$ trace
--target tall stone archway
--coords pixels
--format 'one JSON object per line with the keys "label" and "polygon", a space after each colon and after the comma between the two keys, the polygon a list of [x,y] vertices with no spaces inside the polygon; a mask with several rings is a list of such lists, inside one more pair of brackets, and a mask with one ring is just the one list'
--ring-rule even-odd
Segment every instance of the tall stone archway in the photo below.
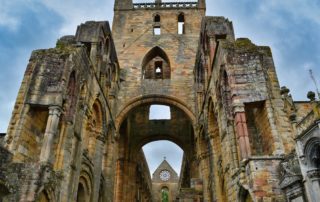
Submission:
{"label": "tall stone archway", "polygon": [[[134,200],[138,189],[136,173],[137,173],[136,168],[140,166],[141,160],[144,156],[142,152],[142,146],[148,143],[159,140],[169,140],[181,147],[185,154],[186,162],[189,168],[187,178],[198,178],[198,166],[195,166],[195,146],[194,127],[193,123],[194,117],[190,117],[186,112],[187,108],[180,107],[178,101],[173,99],[152,97],[149,97],[144,99],[139,99],[138,102],[134,102],[129,105],[120,112],[117,120],[119,125],[118,131],[119,135],[118,139],[119,143],[118,149],[119,153],[117,164],[117,171],[116,180],[117,184],[116,189],[116,201],[130,201]],[[171,118],[167,119],[153,120],[149,118],[150,109],[153,104],[159,104],[169,106],[171,113]],[[186,181],[190,181],[190,179],[186,179]]]}

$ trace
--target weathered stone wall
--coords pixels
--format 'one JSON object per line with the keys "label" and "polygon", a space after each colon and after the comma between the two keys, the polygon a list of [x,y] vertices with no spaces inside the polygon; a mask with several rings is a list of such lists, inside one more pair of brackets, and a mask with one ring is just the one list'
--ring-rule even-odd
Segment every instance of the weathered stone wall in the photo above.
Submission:
{"label": "weathered stone wall", "polygon": [[[186,105],[190,110],[194,111],[193,74],[193,66],[195,62],[197,46],[199,37],[201,19],[204,15],[204,10],[195,8],[185,9],[181,8],[173,9],[168,9],[161,8],[157,9],[141,9],[115,10],[112,33],[115,37],[115,41],[123,81],[121,84],[121,90],[119,96],[119,101],[117,104],[118,114],[133,98],[154,95],[170,96],[176,98]],[[159,47],[165,54],[168,57],[171,70],[171,75],[170,79],[151,80],[147,79],[142,79],[142,66],[145,56],[155,47]],[[185,17],[185,34],[181,35],[178,34],[178,14],[183,13]],[[153,35],[154,17],[157,13],[160,17],[160,21],[161,35]]]}
{"label": "weathered stone wall", "polygon": [[[216,27],[219,20],[222,28],[226,20],[206,18],[203,24],[201,35],[204,38],[199,45],[198,58],[195,69],[196,84],[198,88],[198,113],[201,117],[199,123],[205,128],[197,131],[198,141],[207,141],[211,146],[207,150],[208,155],[204,156],[206,149],[199,144],[198,150],[203,169],[201,174],[204,180],[204,194],[205,200],[232,201],[242,200],[239,193],[243,188],[247,189],[253,200],[282,200],[283,196],[280,189],[277,168],[282,158],[279,156],[292,150],[294,143],[293,128],[289,121],[289,116],[283,111],[284,103],[280,94],[280,89],[272,59],[271,50],[267,47],[260,47],[253,44],[247,39],[238,39],[233,42],[233,36],[230,28],[221,33],[210,32],[210,27]],[[217,170],[213,182],[206,182],[206,178],[210,175],[211,170]],[[241,166],[246,169],[246,174],[242,175],[240,171]],[[208,192],[215,183],[212,195]],[[215,118],[210,122],[211,112]],[[210,125],[217,124],[216,129]],[[206,167],[209,161],[211,166]],[[240,162],[247,160],[245,164]],[[219,152],[223,150],[223,155]]]}
{"label": "weathered stone wall", "polygon": [[[113,24],[113,38],[107,22],[89,22],[79,25],[75,36],[65,36],[58,40],[55,48],[33,51],[16,100],[6,137],[0,137],[0,199],[7,201],[152,201],[151,181],[146,160],[140,148],[148,142],[158,140],[170,140],[178,144],[185,151],[180,180],[178,184],[180,201],[200,200],[207,201],[284,201],[283,189],[289,199],[297,196],[317,201],[319,190],[319,129],[320,109],[314,93],[308,93],[312,102],[294,102],[286,87],[280,89],[270,48],[256,45],[246,38],[235,39],[232,22],[222,17],[205,17],[205,0],[200,0],[196,3],[176,2],[167,3],[159,1],[153,3],[133,4],[131,0],[116,0]],[[149,120],[149,107],[154,103],[171,106],[171,120]],[[299,159],[300,172],[293,173],[285,167],[291,160],[296,167]],[[178,34],[178,21],[184,21],[184,33]],[[297,159],[285,155],[295,153]],[[302,176],[306,183],[302,188]],[[153,187],[158,190],[163,184]],[[169,188],[177,186],[168,184]]]}
{"label": "weathered stone wall", "polygon": [[[115,158],[112,152],[115,147],[115,125],[111,108],[118,89],[119,75],[117,59],[109,27],[107,22],[88,22],[79,26],[76,37],[68,36],[61,38],[54,49],[34,51],[30,59],[19,93],[4,145],[13,155],[13,163],[8,162],[5,171],[8,176],[14,175],[11,180],[17,179],[16,182],[8,180],[12,185],[19,185],[18,190],[7,197],[5,201],[15,201],[20,198],[28,201],[32,201],[44,196],[54,201],[72,201],[79,197],[78,189],[82,186],[86,191],[85,197],[94,201],[100,200],[107,201],[113,201],[113,192],[115,168]],[[108,187],[109,192],[100,191]],[[14,178],[19,174],[22,178]],[[48,182],[51,187],[46,187]]]}

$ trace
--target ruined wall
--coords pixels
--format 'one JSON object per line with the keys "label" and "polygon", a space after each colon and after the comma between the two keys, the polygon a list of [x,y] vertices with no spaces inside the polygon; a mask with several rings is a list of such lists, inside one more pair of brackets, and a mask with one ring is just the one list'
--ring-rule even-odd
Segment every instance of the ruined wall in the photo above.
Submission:
{"label": "ruined wall", "polygon": [[[113,190],[115,167],[115,160],[112,152],[114,148],[115,127],[111,107],[118,85],[119,78],[116,54],[107,22],[88,22],[79,26],[76,36],[66,36],[58,40],[56,47],[51,49],[34,51],[30,59],[17,99],[7,134],[4,141],[4,147],[12,153],[12,161],[8,161],[1,171],[11,178],[6,180],[13,188],[11,193],[2,200],[6,201],[16,201],[21,198],[30,201],[46,199],[53,201],[74,201],[80,196],[94,201],[98,200],[113,201]],[[109,191],[101,191],[108,187]]]}
{"label": "ruined wall", "polygon": [[[283,155],[293,150],[294,141],[293,128],[288,116],[284,111],[284,103],[280,93],[280,89],[272,59],[271,50],[267,47],[256,46],[248,39],[234,39],[232,24],[223,18],[207,17],[202,24],[201,38],[195,69],[195,75],[197,91],[197,111],[201,118],[199,120],[200,128],[197,132],[200,164],[204,169],[201,174],[204,180],[213,173],[214,182],[204,182],[204,199],[223,201],[235,201],[250,197],[254,200],[282,200],[283,196],[279,184],[278,167]],[[206,148],[202,146],[201,141],[208,142],[210,146]],[[240,169],[244,169],[246,173],[242,173]],[[210,117],[215,117],[212,122]],[[243,194],[246,189],[248,194]],[[207,162],[211,162],[207,168]],[[207,151],[208,155],[203,156]]]}

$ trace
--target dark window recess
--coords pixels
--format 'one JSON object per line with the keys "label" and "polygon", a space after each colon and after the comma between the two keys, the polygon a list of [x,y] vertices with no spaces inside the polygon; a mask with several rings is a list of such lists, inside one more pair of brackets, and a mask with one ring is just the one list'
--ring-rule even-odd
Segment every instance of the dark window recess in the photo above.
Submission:
{"label": "dark window recess", "polygon": [[85,44],[86,50],[88,55],[90,56],[91,50],[92,46],[91,48],[91,43],[89,42],[83,42],[84,46]]}
{"label": "dark window recess", "polygon": [[156,61],[155,64],[155,75],[156,79],[163,79],[163,62],[161,61]]}
{"label": "dark window recess", "polygon": [[160,15],[155,15],[154,20],[154,22],[160,23]]}

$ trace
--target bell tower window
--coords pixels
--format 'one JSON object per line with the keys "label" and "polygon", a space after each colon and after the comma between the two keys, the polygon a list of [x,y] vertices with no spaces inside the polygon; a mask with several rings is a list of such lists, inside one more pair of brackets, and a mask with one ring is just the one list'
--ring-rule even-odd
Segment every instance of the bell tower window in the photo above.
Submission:
{"label": "bell tower window", "polygon": [[155,35],[161,35],[161,27],[160,25],[161,19],[160,15],[156,14],[154,17],[153,33]]}
{"label": "bell tower window", "polygon": [[185,34],[185,18],[183,13],[180,13],[178,16],[178,34],[181,35]]}

